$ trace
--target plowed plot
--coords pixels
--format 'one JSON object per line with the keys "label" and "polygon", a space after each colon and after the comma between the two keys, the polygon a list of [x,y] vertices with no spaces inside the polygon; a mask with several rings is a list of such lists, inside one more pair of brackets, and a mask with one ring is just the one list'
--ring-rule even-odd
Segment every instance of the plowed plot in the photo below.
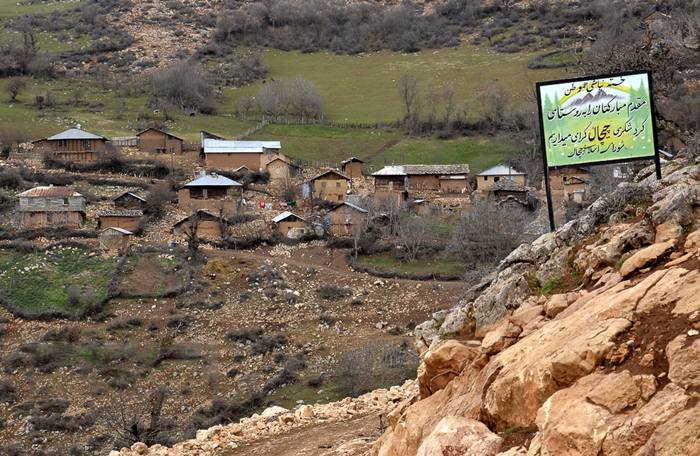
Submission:
{"label": "plowed plot", "polygon": [[129,258],[121,274],[122,279],[120,286],[124,293],[144,296],[171,292],[181,286],[186,277],[185,271],[181,267],[177,259],[168,254],[148,253]]}

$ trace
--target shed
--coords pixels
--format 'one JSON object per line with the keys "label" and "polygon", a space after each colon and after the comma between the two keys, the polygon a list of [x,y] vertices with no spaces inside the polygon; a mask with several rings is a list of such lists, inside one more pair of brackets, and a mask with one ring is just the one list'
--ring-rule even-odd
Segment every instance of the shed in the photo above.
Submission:
{"label": "shed", "polygon": [[138,227],[143,216],[142,210],[124,209],[119,210],[106,210],[99,213],[99,227],[103,229],[111,227],[116,227],[131,231],[135,231]]}
{"label": "shed", "polygon": [[354,226],[359,227],[363,225],[368,215],[368,210],[347,202],[343,202],[329,211],[328,222],[328,228],[331,235],[352,235],[355,231]]}
{"label": "shed", "polygon": [[[196,215],[200,218],[198,228],[198,235],[201,236],[221,237],[221,222],[227,225],[231,225],[226,219],[206,209],[197,210]],[[185,224],[190,221],[195,214],[191,214],[191,215],[182,219],[173,225],[173,232],[176,234],[185,234],[187,227]]]}
{"label": "shed", "polygon": [[143,209],[147,202],[145,199],[131,192],[126,192],[118,197],[113,198],[115,208],[124,209]]}
{"label": "shed", "polygon": [[290,230],[295,229],[302,229],[306,228],[306,221],[302,218],[289,211],[285,211],[272,219],[272,221],[277,225],[279,232],[286,236],[290,235],[289,234]]}
{"label": "shed", "polygon": [[139,139],[139,150],[143,152],[181,154],[183,140],[169,133],[162,130],[151,127],[142,131],[136,135]]}
{"label": "shed", "polygon": [[107,250],[118,248],[124,248],[128,247],[130,239],[133,234],[132,232],[118,227],[109,227],[101,231],[99,241],[100,239],[100,249]]}
{"label": "shed", "polygon": [[362,167],[363,161],[355,157],[351,157],[341,162],[341,172],[347,176],[351,179],[355,179],[362,178]]}

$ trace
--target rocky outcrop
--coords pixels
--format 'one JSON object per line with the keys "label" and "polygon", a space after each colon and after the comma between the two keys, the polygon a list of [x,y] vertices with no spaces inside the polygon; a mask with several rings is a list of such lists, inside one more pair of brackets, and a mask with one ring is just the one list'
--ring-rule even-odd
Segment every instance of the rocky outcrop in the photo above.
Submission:
{"label": "rocky outcrop", "polygon": [[[511,253],[479,293],[471,291],[455,309],[426,324],[421,341],[425,346],[421,369],[427,373],[426,362],[442,349],[439,366],[451,365],[444,355],[450,344],[443,339],[456,335],[482,336],[480,349],[484,358],[460,356],[460,373],[437,389],[425,387],[421,400],[406,408],[372,449],[371,455],[478,454],[544,456],[590,455],[596,456],[700,454],[700,393],[696,393],[700,380],[700,230],[686,234],[688,226],[700,226],[700,167],[674,163],[664,169],[664,179],[657,182],[647,169],[638,180],[640,187],[621,185],[616,193],[593,204],[581,218]],[[541,282],[572,273],[580,274],[588,288],[545,298],[532,296],[532,277]],[[535,426],[538,432],[522,446],[497,447],[495,442],[507,431]],[[630,204],[617,210],[618,225],[600,224],[622,197],[653,197],[653,203],[647,210]],[[485,449],[476,443],[479,438],[494,445]],[[582,239],[594,233],[591,241]]]}

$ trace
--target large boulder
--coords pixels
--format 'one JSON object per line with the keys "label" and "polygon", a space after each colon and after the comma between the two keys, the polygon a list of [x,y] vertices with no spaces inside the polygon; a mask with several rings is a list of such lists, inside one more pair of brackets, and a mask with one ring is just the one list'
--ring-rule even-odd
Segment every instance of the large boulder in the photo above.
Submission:
{"label": "large boulder", "polygon": [[645,267],[655,262],[660,258],[664,256],[674,248],[675,244],[675,240],[670,240],[665,242],[651,245],[637,252],[628,259],[625,262],[622,266],[620,273],[623,278],[628,276],[637,270]]}
{"label": "large boulder", "polygon": [[670,380],[679,385],[685,387],[695,387],[700,386],[700,353],[700,338],[696,336],[693,339],[686,335],[680,335],[670,342],[666,348],[666,353],[669,363],[669,370],[668,375]]}
{"label": "large boulder", "polygon": [[570,248],[566,248],[556,254],[548,261],[539,267],[535,274],[540,283],[544,284],[553,279],[561,278],[566,272],[568,268],[568,263],[571,250]]}
{"label": "large boulder", "polygon": [[446,386],[451,380],[458,376],[467,365],[482,357],[480,345],[477,341],[470,341],[463,343],[456,340],[445,340],[430,347],[428,351],[424,353],[418,371],[418,380],[422,399],[427,397]]}
{"label": "large boulder", "polygon": [[416,456],[494,456],[499,453],[503,439],[492,432],[481,422],[456,416],[450,416],[442,419],[431,433],[423,442],[417,451]]}

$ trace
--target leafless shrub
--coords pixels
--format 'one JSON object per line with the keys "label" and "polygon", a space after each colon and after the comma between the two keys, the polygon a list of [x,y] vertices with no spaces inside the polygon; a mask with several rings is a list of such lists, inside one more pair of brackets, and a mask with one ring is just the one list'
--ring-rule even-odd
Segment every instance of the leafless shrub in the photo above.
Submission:
{"label": "leafless shrub", "polygon": [[335,300],[344,298],[353,295],[353,290],[348,286],[341,288],[336,285],[330,285],[324,284],[319,287],[318,291],[319,295],[322,299],[329,300]]}
{"label": "leafless shrub", "polygon": [[19,396],[18,391],[12,382],[8,380],[0,380],[0,403],[11,403],[16,401]]}

